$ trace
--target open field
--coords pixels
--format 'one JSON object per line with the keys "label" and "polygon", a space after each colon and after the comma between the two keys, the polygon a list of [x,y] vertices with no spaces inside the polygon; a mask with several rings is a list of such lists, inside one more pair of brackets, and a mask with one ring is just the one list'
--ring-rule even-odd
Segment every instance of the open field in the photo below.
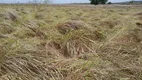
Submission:
{"label": "open field", "polygon": [[108,5],[104,6],[102,5],[98,6],[80,5],[43,5],[6,5],[2,4],[4,5],[0,5],[0,80],[142,80],[142,6],[136,6],[132,5],[130,6],[122,5],[124,6],[116,5]]}

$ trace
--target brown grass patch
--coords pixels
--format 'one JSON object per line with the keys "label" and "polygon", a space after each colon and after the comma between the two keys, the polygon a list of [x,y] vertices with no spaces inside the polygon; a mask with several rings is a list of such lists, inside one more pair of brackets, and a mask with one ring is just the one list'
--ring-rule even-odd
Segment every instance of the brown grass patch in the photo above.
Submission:
{"label": "brown grass patch", "polygon": [[136,13],[135,15],[142,15],[142,12],[138,12],[140,13]]}
{"label": "brown grass patch", "polygon": [[6,20],[9,20],[16,21],[20,18],[18,14],[17,15],[16,11],[8,11],[4,13],[3,16]]}
{"label": "brown grass patch", "polygon": [[62,77],[61,73],[57,70],[51,65],[52,66],[46,66],[36,59],[35,60],[34,56],[21,54],[19,55],[13,55],[5,56],[3,62],[1,64],[0,69],[0,71],[1,69],[0,74],[4,74],[2,75],[0,75],[0,79],[4,80],[8,80],[8,77],[10,77],[10,79],[14,80],[19,79],[23,80],[32,79],[59,79],[57,80],[62,79]]}
{"label": "brown grass patch", "polygon": [[74,20],[68,20],[70,21],[65,21],[67,22],[57,24],[57,29],[58,29],[60,33],[64,34],[69,32],[73,30],[86,29],[87,29],[88,26],[82,21]]}
{"label": "brown grass patch", "polygon": [[142,28],[142,23],[141,22],[137,22],[136,24],[137,26]]}
{"label": "brown grass patch", "polygon": [[66,34],[59,38],[59,41],[58,46],[59,44],[61,48],[60,51],[62,55],[63,53],[63,56],[68,57],[76,57],[82,54],[92,53],[94,50],[93,46],[94,48],[96,44],[95,44],[98,40],[98,42],[104,39],[104,37],[101,33],[97,32],[99,31],[91,32],[87,30],[75,30],[77,31],[73,31]]}
{"label": "brown grass patch", "polygon": [[140,36],[142,36],[141,32],[142,34],[142,29],[140,28],[134,28],[136,29],[129,30],[126,34],[121,36],[121,38],[118,38],[119,43],[120,42],[129,43],[129,42],[140,43],[142,41],[142,37]]}
{"label": "brown grass patch", "polygon": [[139,19],[142,20],[142,16],[140,16]]}
{"label": "brown grass patch", "polygon": [[116,21],[101,21],[99,26],[102,27],[106,27],[112,29],[117,25],[118,25],[118,22]]}
{"label": "brown grass patch", "polygon": [[15,31],[15,29],[11,26],[8,24],[0,24],[0,33],[5,34],[9,34]]}

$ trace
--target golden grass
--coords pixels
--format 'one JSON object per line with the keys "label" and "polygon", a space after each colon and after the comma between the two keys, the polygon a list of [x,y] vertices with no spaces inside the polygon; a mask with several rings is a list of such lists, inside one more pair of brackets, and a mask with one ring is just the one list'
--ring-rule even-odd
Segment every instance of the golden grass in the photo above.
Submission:
{"label": "golden grass", "polygon": [[142,31],[141,14],[140,10],[142,6],[114,6],[110,5],[104,6],[93,6],[85,5],[87,6],[79,5],[81,6],[75,5],[42,5],[38,6],[34,5],[1,5],[0,8],[0,70],[0,80],[142,80]]}

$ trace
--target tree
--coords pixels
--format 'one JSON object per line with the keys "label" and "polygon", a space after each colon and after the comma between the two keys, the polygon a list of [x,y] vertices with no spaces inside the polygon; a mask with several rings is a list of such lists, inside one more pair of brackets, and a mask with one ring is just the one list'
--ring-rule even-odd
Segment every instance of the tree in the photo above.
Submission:
{"label": "tree", "polygon": [[132,0],[128,3],[133,4],[135,2]]}
{"label": "tree", "polygon": [[97,5],[100,4],[107,4],[105,3],[109,0],[90,0],[91,2],[89,3]]}
{"label": "tree", "polygon": [[41,11],[42,5],[40,4],[46,4],[51,0],[33,0],[33,11],[35,11],[35,9],[39,11]]}
{"label": "tree", "polygon": [[36,4],[42,3],[46,4],[49,3],[49,0],[33,0],[33,3]]}
{"label": "tree", "polygon": [[91,5],[92,4],[98,5],[100,1],[101,0],[89,0],[91,1]]}
{"label": "tree", "polygon": [[49,0],[44,0],[43,3],[45,4],[49,3]]}
{"label": "tree", "polygon": [[112,4],[112,2],[108,2],[108,4]]}
{"label": "tree", "polygon": [[107,4],[105,3],[109,0],[101,0],[101,4]]}
{"label": "tree", "polygon": [[90,4],[94,4],[95,2],[95,0],[89,0],[91,1]]}

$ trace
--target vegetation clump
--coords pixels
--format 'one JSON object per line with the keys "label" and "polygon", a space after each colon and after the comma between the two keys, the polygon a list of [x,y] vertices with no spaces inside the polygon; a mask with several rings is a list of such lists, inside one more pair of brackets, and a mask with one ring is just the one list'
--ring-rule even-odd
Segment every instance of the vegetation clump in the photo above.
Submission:
{"label": "vegetation clump", "polygon": [[75,20],[68,20],[70,21],[65,21],[67,22],[57,24],[57,29],[58,29],[60,33],[64,34],[74,30],[85,29],[86,28],[87,30],[87,26],[84,22]]}
{"label": "vegetation clump", "polygon": [[107,4],[112,4],[112,2],[108,2]]}
{"label": "vegetation clump", "polygon": [[15,31],[14,27],[13,27],[8,24],[7,24],[3,23],[5,24],[0,24],[0,33],[5,34],[9,34]]}
{"label": "vegetation clump", "polygon": [[96,4],[94,5],[103,4],[107,4],[105,3],[109,0],[90,0],[91,2],[91,4]]}

